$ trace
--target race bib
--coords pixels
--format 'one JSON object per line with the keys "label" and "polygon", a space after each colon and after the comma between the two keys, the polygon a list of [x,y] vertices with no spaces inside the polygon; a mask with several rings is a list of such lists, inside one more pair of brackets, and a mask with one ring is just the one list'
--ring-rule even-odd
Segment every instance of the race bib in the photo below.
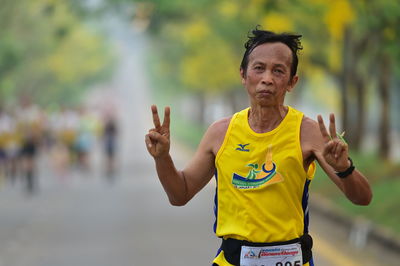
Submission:
{"label": "race bib", "polygon": [[242,246],[240,260],[240,266],[302,266],[302,255],[301,246],[298,242],[293,244],[290,244],[277,246],[255,247],[246,246]]}

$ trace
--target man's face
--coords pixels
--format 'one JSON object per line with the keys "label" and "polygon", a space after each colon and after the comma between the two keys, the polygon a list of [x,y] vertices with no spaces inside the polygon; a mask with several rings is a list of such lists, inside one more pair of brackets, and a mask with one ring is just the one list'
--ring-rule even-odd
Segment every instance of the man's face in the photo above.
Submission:
{"label": "man's face", "polygon": [[283,103],[286,92],[291,90],[297,82],[298,78],[297,76],[291,77],[292,52],[284,43],[277,42],[275,43],[266,43],[258,46],[250,53],[247,70],[241,70],[242,82],[248,92],[252,104],[258,104],[262,106],[275,106]]}

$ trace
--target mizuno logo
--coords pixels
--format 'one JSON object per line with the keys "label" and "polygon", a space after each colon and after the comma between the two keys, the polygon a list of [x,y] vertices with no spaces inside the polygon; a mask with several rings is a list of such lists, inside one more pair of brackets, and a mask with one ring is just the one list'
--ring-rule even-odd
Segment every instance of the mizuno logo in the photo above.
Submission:
{"label": "mizuno logo", "polygon": [[236,148],[236,150],[249,152],[251,150],[244,148],[249,145],[251,144],[250,143],[246,144],[236,144],[240,147]]}

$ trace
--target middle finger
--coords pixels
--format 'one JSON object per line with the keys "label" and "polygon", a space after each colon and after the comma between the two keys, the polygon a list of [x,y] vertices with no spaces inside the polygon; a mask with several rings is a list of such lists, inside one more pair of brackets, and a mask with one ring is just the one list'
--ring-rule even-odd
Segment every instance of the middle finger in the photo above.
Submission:
{"label": "middle finger", "polygon": [[167,128],[168,129],[169,129],[170,123],[170,108],[168,105],[166,108],[165,106],[164,114],[163,127]]}
{"label": "middle finger", "polygon": [[331,113],[330,116],[330,122],[329,129],[331,138],[335,138],[337,137],[336,132],[335,117],[333,113]]}

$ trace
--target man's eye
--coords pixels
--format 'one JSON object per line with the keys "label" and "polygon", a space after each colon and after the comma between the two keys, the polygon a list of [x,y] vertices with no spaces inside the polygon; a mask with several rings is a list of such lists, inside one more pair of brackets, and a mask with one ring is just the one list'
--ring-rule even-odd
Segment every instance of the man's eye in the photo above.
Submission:
{"label": "man's eye", "polygon": [[264,68],[261,66],[255,66],[254,69],[257,70],[261,70]]}
{"label": "man's eye", "polygon": [[274,72],[276,73],[283,74],[284,72],[280,69],[275,69]]}

